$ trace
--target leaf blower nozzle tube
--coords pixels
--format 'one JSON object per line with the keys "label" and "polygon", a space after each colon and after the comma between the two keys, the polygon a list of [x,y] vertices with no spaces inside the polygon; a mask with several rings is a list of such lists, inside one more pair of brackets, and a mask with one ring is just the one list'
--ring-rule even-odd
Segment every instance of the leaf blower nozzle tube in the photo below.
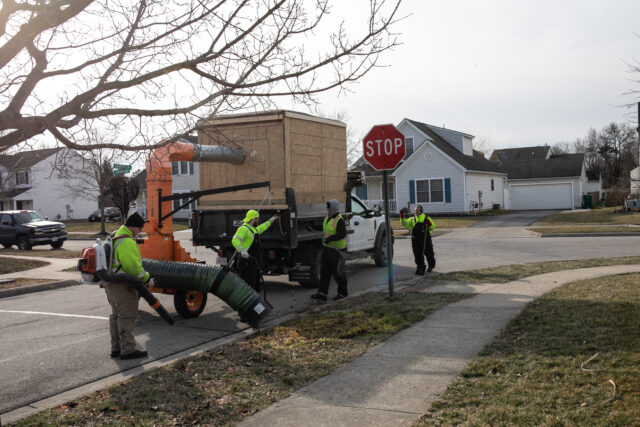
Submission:
{"label": "leaf blower nozzle tube", "polygon": [[141,297],[170,325],[174,325],[174,320],[167,311],[148,289],[137,277],[123,272],[117,273],[113,273],[103,270],[96,271],[95,275],[101,280],[110,283],[127,283],[132,285],[137,291],[140,297]]}

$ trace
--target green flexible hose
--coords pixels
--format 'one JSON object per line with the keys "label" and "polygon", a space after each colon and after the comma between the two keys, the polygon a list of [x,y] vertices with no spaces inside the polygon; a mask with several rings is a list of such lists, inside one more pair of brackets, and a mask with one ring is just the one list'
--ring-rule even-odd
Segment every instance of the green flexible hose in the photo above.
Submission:
{"label": "green flexible hose", "polygon": [[251,323],[257,323],[268,311],[267,306],[258,293],[253,290],[248,284],[235,274],[216,266],[202,264],[165,261],[161,261],[150,259],[142,259],[142,266],[154,279],[157,288],[191,291],[211,292],[229,305]]}

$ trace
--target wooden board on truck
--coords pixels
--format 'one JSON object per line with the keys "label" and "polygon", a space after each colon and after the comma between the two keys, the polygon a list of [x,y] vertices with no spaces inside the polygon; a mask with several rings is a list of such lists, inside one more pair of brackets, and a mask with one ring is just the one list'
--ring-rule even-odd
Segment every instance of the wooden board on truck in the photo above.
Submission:
{"label": "wooden board on truck", "polygon": [[197,142],[202,145],[219,145],[242,148],[246,154],[246,160],[240,165],[217,163],[200,163],[200,186],[203,190],[266,181],[271,181],[271,193],[267,195],[267,189],[256,189],[205,196],[199,200],[199,209],[256,208],[264,201],[263,206],[273,208],[286,207],[285,187],[294,188],[299,214],[326,214],[325,204],[328,199],[337,199],[344,205],[347,171],[346,125],[340,121],[325,119],[307,114],[283,110],[258,113],[221,116],[201,123]]}

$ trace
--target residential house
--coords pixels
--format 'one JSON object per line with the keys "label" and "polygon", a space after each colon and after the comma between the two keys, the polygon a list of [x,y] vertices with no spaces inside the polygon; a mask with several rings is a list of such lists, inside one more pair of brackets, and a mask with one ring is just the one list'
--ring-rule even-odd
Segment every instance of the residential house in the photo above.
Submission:
{"label": "residential house", "polygon": [[[74,179],[63,178],[55,166],[62,155],[69,161],[79,163],[74,166],[82,169],[81,159],[70,156],[68,148],[52,148],[46,149],[26,151],[11,155],[0,155],[0,210],[34,210],[52,220],[65,220],[81,218],[87,218],[97,207],[97,200],[86,200],[79,197],[74,191]],[[83,179],[78,176],[77,180]]]}
{"label": "residential house", "polygon": [[[404,159],[388,176],[388,190],[391,201],[390,212],[396,212],[403,207],[408,207],[411,211],[416,204],[422,205],[426,212],[436,214],[464,214],[504,206],[504,189],[506,174],[495,164],[486,159],[483,154],[472,149],[473,136],[468,134],[408,119],[404,119],[396,128],[405,136],[406,155]],[[353,191],[371,207],[376,204],[382,205],[382,172],[375,171],[361,157],[350,170],[364,171],[366,184]]]}
{"label": "residential house", "polygon": [[[200,190],[199,169],[199,162],[176,161],[178,162],[171,162],[172,184],[173,194],[186,193]],[[140,191],[136,201],[136,207],[138,211],[146,217],[147,207],[146,170],[143,170],[134,177],[138,180]],[[197,202],[195,201],[183,207],[173,215],[173,219],[181,219],[185,220],[190,218],[192,210],[196,208]],[[177,209],[184,204],[188,202],[188,198],[173,201],[173,209]],[[179,142],[196,144],[198,138],[189,136],[179,140]]]}
{"label": "residential house", "polygon": [[584,157],[583,153],[553,155],[549,146],[529,147],[493,150],[490,160],[507,173],[507,184],[505,188],[505,208],[515,210],[554,209],[570,209],[581,207],[583,195],[588,191]]}

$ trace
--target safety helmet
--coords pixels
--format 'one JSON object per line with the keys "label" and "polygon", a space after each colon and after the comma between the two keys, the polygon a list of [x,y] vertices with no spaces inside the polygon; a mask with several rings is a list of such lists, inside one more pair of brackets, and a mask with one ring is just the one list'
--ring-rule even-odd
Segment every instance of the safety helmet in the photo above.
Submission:
{"label": "safety helmet", "polygon": [[250,210],[248,211],[247,211],[246,215],[243,221],[244,223],[248,223],[249,222],[255,218],[259,218],[259,213],[255,210]]}

